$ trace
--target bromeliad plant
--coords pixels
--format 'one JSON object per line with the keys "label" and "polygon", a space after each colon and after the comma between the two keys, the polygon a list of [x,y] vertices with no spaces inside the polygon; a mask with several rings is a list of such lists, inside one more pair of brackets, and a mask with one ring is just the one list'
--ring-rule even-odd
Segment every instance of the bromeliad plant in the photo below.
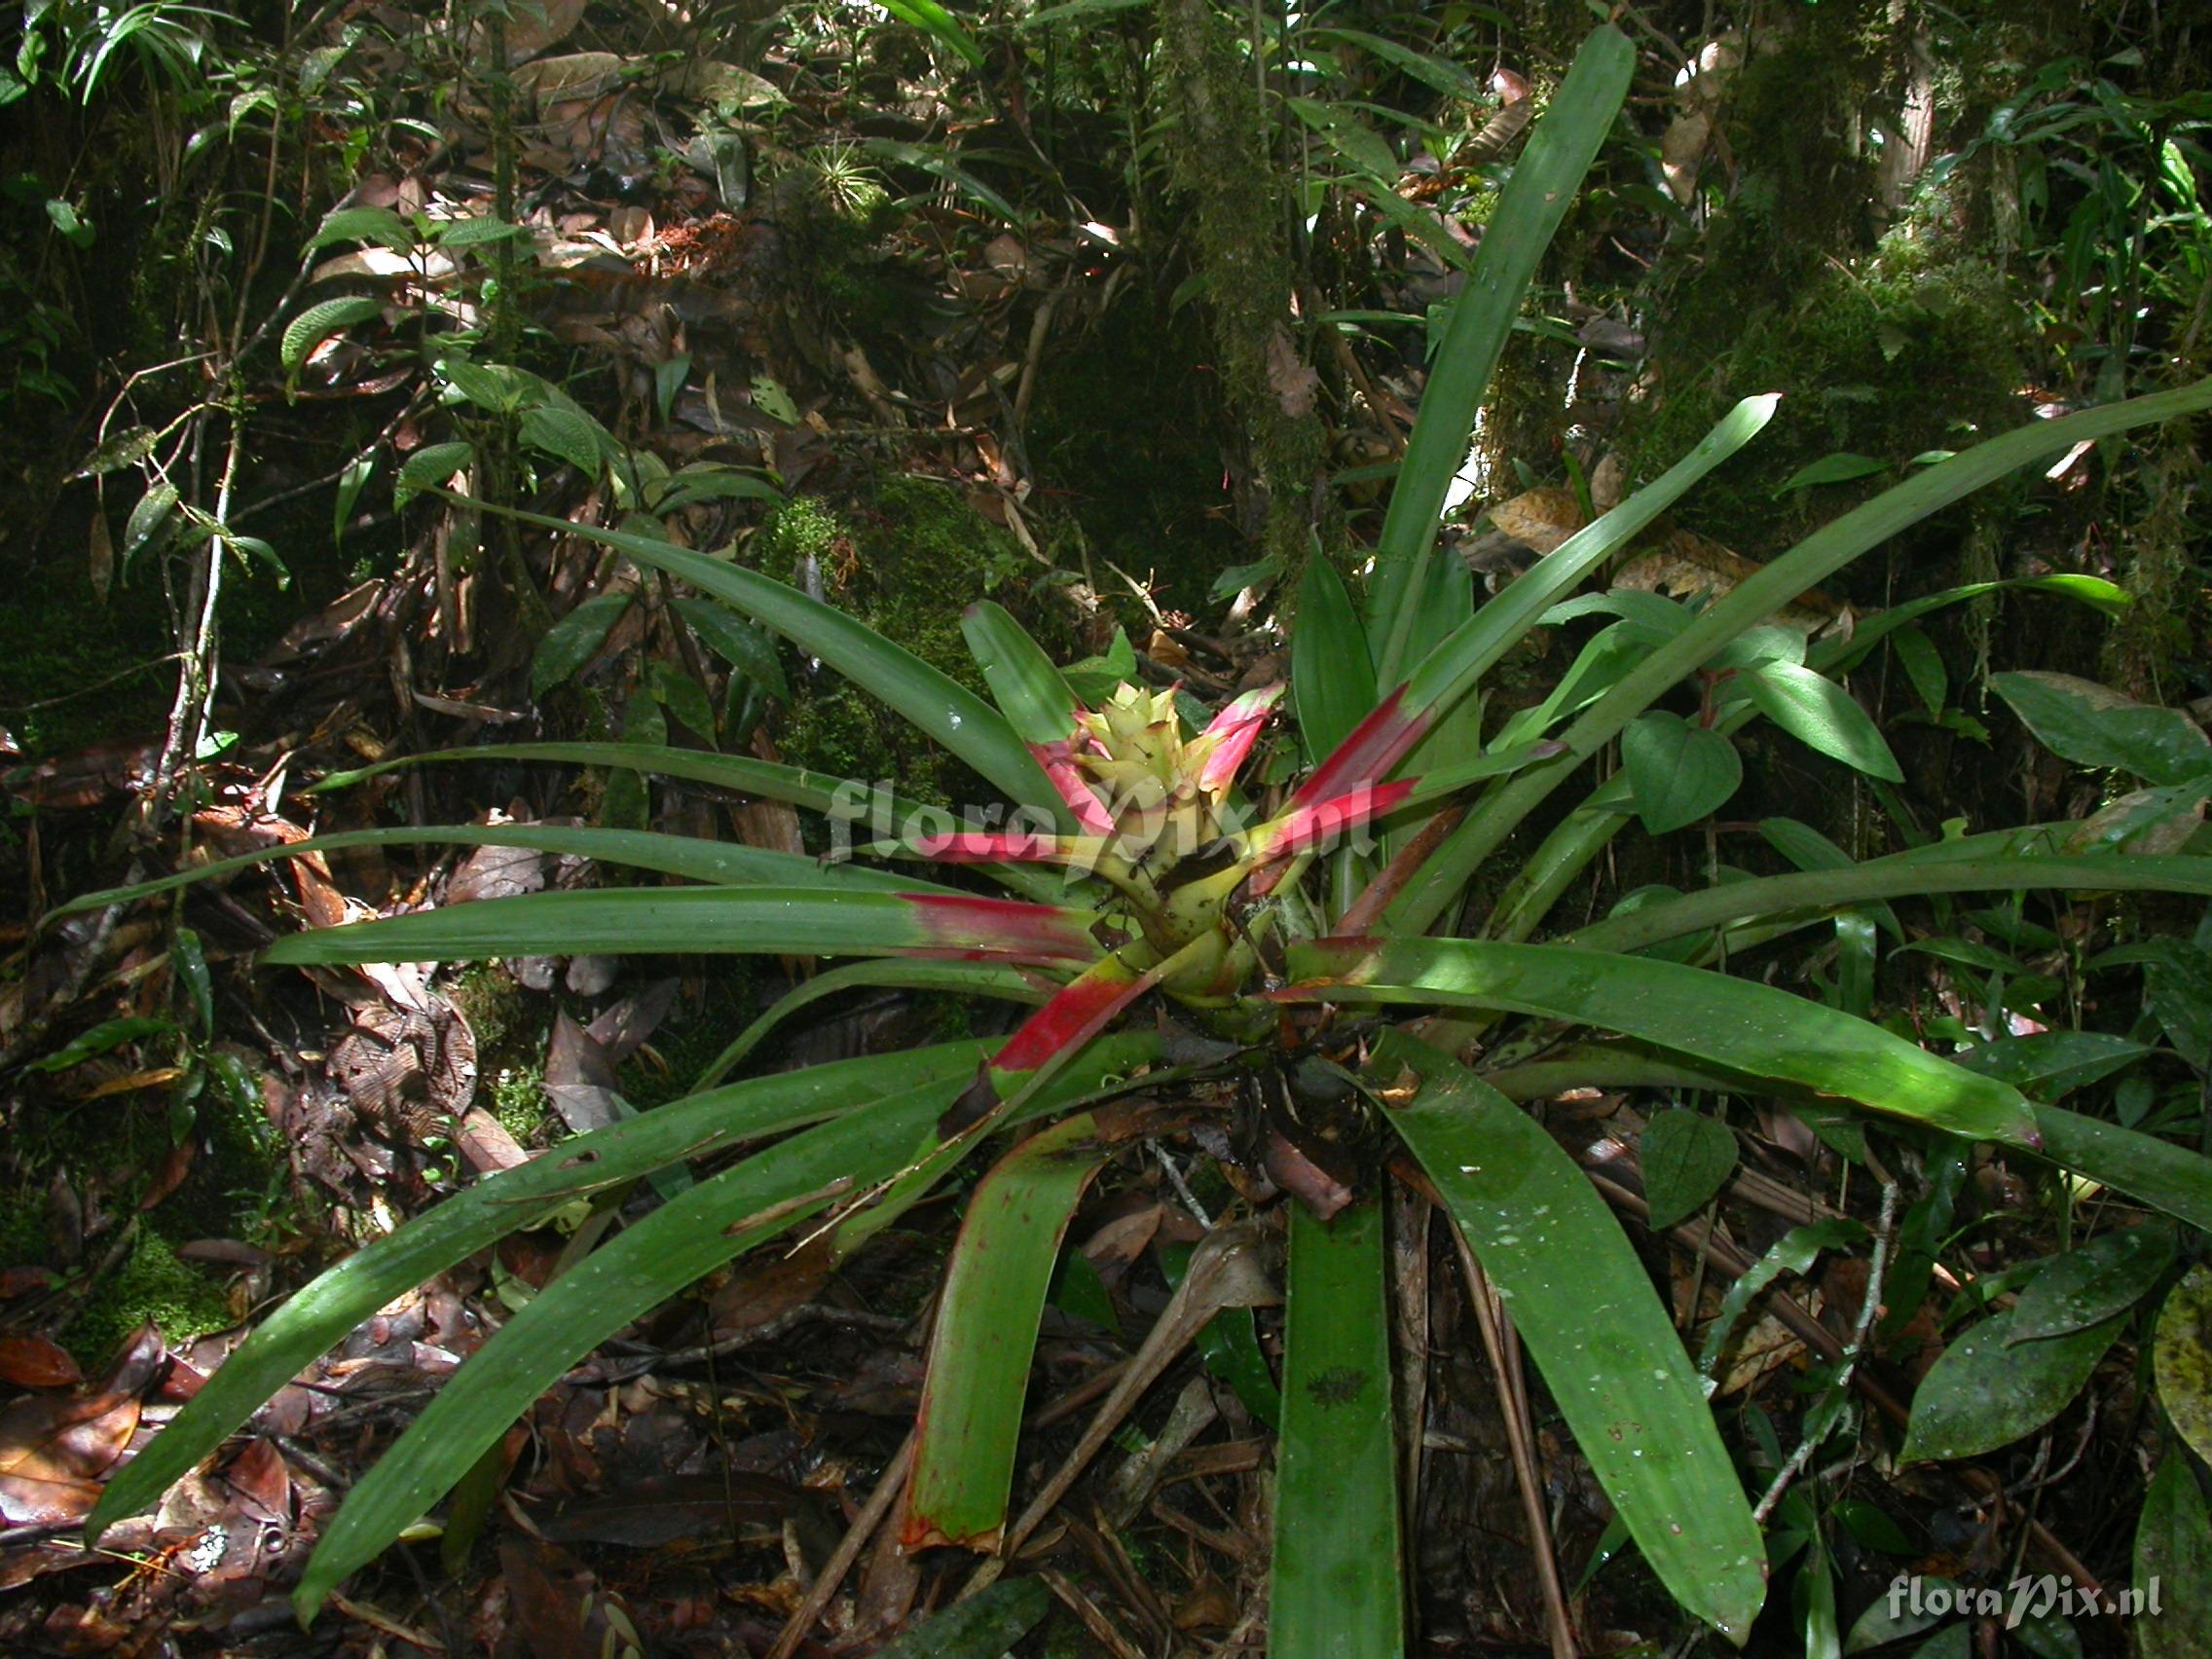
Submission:
{"label": "bromeliad plant", "polygon": [[[737,1043],[700,1093],[566,1143],[465,1190],[328,1272],[274,1313],[109,1488],[90,1530],[149,1504],[297,1372],[387,1300],[580,1196],[608,1196],[659,1171],[665,1197],[550,1283],[487,1342],[345,1500],[297,1592],[303,1615],[436,1504],[539,1393],[600,1342],[735,1255],[807,1229],[844,1258],[999,1131],[1034,1126],[975,1188],[938,1312],[902,1528],[908,1544],[1004,1542],[1029,1350],[1063,1229],[1124,1129],[1109,1103],[1190,1077],[1322,1065],[1348,1082],[1375,1137],[1402,1143],[1498,1291],[1575,1439],[1648,1564],[1685,1609],[1741,1641],[1765,1598],[1766,1549],[1691,1362],[1627,1235],[1566,1153],[1491,1081],[1539,1046],[1513,1030],[1599,1037],[1570,1054],[1589,1080],[1668,1065],[1785,1098],[1862,1107],[1906,1141],[1987,1141],[2034,1151],[2197,1225],[2212,1225],[2207,1165],[2164,1142],[2050,1108],[1845,1012],[1714,970],[1730,948],[1904,894],[2030,889],[2212,891],[2212,858],[2070,850],[2064,826],[1965,837],[1856,866],[1829,849],[1810,871],[1640,902],[1569,938],[1530,943],[1555,901],[1634,818],[1660,831],[1713,812],[1737,781],[1730,734],[1759,718],[1872,774],[1896,774],[1882,738],[1834,679],[1910,618],[1978,587],[1903,605],[1825,642],[1767,622],[1790,600],[1905,527],[2037,460],[2212,406],[2212,384],[2035,424],[1965,451],[1833,522],[1700,612],[1633,593],[1548,699],[1484,743],[1473,691],[1521,638],[1772,416],[1772,398],[1744,402],[1671,470],[1579,533],[1482,608],[1434,536],[1444,493],[1531,272],[1625,95],[1634,51],[1608,26],[1590,37],[1516,170],[1441,350],[1367,582],[1364,612],[1326,562],[1311,565],[1298,609],[1289,699],[1310,769],[1272,807],[1237,786],[1278,689],[1242,696],[1190,736],[1170,696],[1125,687],[1092,710],[1004,610],[977,605],[965,627],[996,707],[838,611],[737,564],[652,537],[516,512],[521,522],[595,540],[738,610],[884,700],[1016,804],[1016,828],[970,830],[880,793],[779,764],[702,752],[582,742],[509,746],[502,757],[620,766],[719,785],[830,816],[873,860],[830,861],[648,833],[551,826],[355,831],[319,842],[489,842],[566,851],[681,878],[684,884],[529,895],[289,936],[266,953],[272,963],[358,963],[595,951],[755,952],[852,958],[789,995]],[[1403,1566],[1376,1158],[1333,1218],[1289,1206],[1272,1652],[1404,1652]],[[1039,1005],[1009,1040],[956,1043],[719,1084],[781,1018],[851,984],[927,986]],[[1540,841],[1466,937],[1448,936],[1473,879],[1542,802],[1618,742],[1627,761]],[[1013,896],[981,897],[914,872],[955,865]],[[2105,583],[2050,577],[2032,585],[2115,604]],[[1654,707],[1683,682],[1704,688],[1694,719]],[[1169,1042],[1154,994],[1203,1041]]]}

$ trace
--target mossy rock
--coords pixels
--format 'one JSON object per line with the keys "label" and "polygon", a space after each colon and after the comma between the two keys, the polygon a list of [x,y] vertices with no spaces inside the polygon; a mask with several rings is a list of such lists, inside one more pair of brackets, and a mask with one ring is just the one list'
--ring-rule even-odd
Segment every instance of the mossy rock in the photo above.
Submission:
{"label": "mossy rock", "polygon": [[[965,607],[986,596],[1006,605],[1056,654],[1081,654],[1066,626],[1029,580],[1037,568],[1004,529],[987,522],[962,499],[955,486],[901,477],[880,483],[870,498],[837,502],[804,496],[780,508],[750,546],[761,571],[819,595],[981,696],[989,693],[961,634]],[[860,781],[893,779],[903,793],[924,803],[946,805],[990,799],[995,792],[903,719],[827,667],[808,674],[802,662],[792,676],[794,702],[774,732],[780,752],[793,763]]]}
{"label": "mossy rock", "polygon": [[170,1242],[153,1228],[141,1226],[122,1263],[96,1283],[86,1305],[62,1335],[63,1344],[89,1372],[103,1366],[124,1342],[145,1322],[154,1322],[172,1346],[181,1346],[236,1322],[223,1287],[211,1276],[179,1258]]}

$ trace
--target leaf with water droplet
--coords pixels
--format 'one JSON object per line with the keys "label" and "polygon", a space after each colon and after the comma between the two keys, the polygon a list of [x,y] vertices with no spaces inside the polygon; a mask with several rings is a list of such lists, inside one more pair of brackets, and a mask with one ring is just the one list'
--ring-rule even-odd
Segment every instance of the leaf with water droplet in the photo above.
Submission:
{"label": "leaf with water droplet", "polygon": [[1953,1342],[1919,1385],[1899,1463],[1978,1456],[2032,1434],[2059,1414],[2076,1396],[2127,1321],[2124,1314],[2066,1335],[2009,1346],[2017,1315],[2016,1309],[1986,1319]]}
{"label": "leaf with water droplet", "polygon": [[2154,1288],[2173,1259],[2176,1235],[2170,1223],[2156,1219],[2142,1226],[2112,1232],[2065,1255],[2041,1271],[2016,1307],[2008,1346],[2083,1330],[2125,1310]]}

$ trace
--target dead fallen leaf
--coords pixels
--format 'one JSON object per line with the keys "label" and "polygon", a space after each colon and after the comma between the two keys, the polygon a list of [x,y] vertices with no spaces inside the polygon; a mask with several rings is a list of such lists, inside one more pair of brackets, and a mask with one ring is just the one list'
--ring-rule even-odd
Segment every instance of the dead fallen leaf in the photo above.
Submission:
{"label": "dead fallen leaf", "polygon": [[0,1382],[26,1388],[48,1388],[71,1386],[82,1382],[82,1374],[72,1355],[45,1338],[34,1336],[0,1337]]}

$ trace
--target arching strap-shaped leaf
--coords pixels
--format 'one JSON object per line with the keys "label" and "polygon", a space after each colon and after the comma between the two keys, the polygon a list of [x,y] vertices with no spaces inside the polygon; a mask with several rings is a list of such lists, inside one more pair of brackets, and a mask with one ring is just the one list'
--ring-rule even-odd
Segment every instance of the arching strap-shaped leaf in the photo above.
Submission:
{"label": "arching strap-shaped leaf", "polygon": [[1036,1004],[1045,1003],[1058,986],[1037,971],[983,962],[937,961],[902,961],[893,959],[857,962],[820,972],[790,991],[742,1030],[698,1078],[695,1087],[706,1089],[719,1083],[786,1020],[812,1004],[855,987],[929,990]]}
{"label": "arching strap-shaped leaf", "polygon": [[1636,49],[1624,33],[1607,24],[1588,36],[1517,163],[1485,236],[1437,354],[1381,532],[1368,605],[1368,636],[1379,686],[1396,684],[1430,562],[1436,556],[1435,534],[1448,490],[1464,459],[1474,419],[1538,263],[1621,107],[1635,68]]}
{"label": "arching strap-shaped leaf", "polygon": [[771,628],[837,671],[981,774],[1018,803],[1061,814],[1065,808],[1014,729],[997,710],[937,669],[848,614],[758,572],[657,539],[455,497],[455,500],[566,535],[574,535],[619,551],[635,562],[678,577]]}
{"label": "arching strap-shaped leaf", "polygon": [[1677,1601],[1740,1645],[1764,1601],[1766,1553],[1741,1484],[1712,1418],[1695,1369],[1620,1225],[1568,1155],[1523,1111],[1445,1053],[1391,1031],[1378,1047],[1368,1072],[1385,1089],[1389,1122],[1425,1168],[1464,1239],[1490,1276],[1591,1466],[1652,1568]]}
{"label": "arching strap-shaped leaf", "polygon": [[413,1425],[350,1493],[309,1563],[293,1600],[302,1620],[312,1620],[333,1588],[383,1551],[443,1495],[536,1397],[603,1341],[717,1267],[816,1212],[839,1194],[891,1174],[915,1150],[957,1083],[939,1083],[912,1088],[793,1137],[682,1193],[549,1283],[446,1382]]}
{"label": "arching strap-shaped leaf", "polygon": [[1684,896],[1580,930],[1572,942],[1588,948],[1621,952],[1751,918],[1809,911],[1825,914],[1875,900],[1924,894],[1985,891],[2069,890],[2101,892],[2162,891],[2212,897],[2212,858],[2181,855],[2040,855],[1932,859],[1903,855],[1832,870],[1818,870],[1744,881]]}
{"label": "arching strap-shaped leaf", "polygon": [[[390,1543],[433,1503],[562,1373],[606,1338],[716,1267],[788,1229],[841,1194],[864,1190],[889,1176],[936,1141],[930,1124],[960,1082],[906,1072],[910,1087],[770,1147],[663,1205],[542,1289],[449,1381],[403,1438],[350,1493],[303,1577],[294,1604],[308,1618],[341,1580]],[[1016,1122],[1068,1106],[1157,1056],[1158,1040],[1136,1035],[1096,1045],[1013,1115]],[[869,1062],[896,1068],[912,1056],[898,1054]]]}
{"label": "arching strap-shaped leaf", "polygon": [[304,932],[280,939],[264,953],[265,962],[313,965],[480,959],[532,954],[641,953],[901,956],[1037,962],[1089,962],[1101,952],[1090,933],[1096,913],[1016,902],[940,893],[713,888],[703,887],[540,893]]}
{"label": "arching strap-shaped leaf", "polygon": [[1324,1224],[1299,1203],[1291,1203],[1281,1435],[1269,1598],[1269,1651],[1281,1659],[1403,1654],[1405,1589],[1381,1205],[1371,1199],[1351,1205]]}
{"label": "arching strap-shaped leaf", "polygon": [[634,1180],[660,1168],[841,1113],[898,1088],[967,1080],[987,1051],[979,1042],[962,1042],[896,1054],[832,1063],[701,1093],[571,1139],[530,1161],[478,1181],[327,1271],[271,1313],[175,1418],[111,1480],[86,1526],[89,1542],[119,1518],[146,1509],[279,1388],[376,1309],[571,1198]]}
{"label": "arching strap-shaped leaf", "polygon": [[804,856],[696,837],[586,826],[506,825],[497,826],[398,827],[341,831],[268,847],[138,884],[89,895],[54,912],[57,915],[132,900],[276,862],[358,847],[422,844],[506,847],[590,859],[722,886],[764,886],[951,894],[955,891],[868,866],[828,863]]}
{"label": "arching strap-shaped leaf", "polygon": [[1092,1114],[1076,1115],[1026,1139],[993,1166],[972,1194],[945,1273],[931,1342],[901,1541],[908,1549],[937,1544],[986,1544],[1000,1533],[1010,1497],[1032,1357],[1044,1302],[1065,1232],[1083,1194],[1107,1158]]}
{"label": "arching strap-shaped leaf", "polygon": [[1275,994],[1283,1000],[1424,1005],[1515,1012],[1620,1032],[1755,1076],[1776,1078],[1971,1138],[2037,1146],[2035,1116],[2016,1088],[1973,1075],[1867,1022],[1775,988],[1674,964],[1564,946],[1424,940],[1382,942],[1337,940],[1293,946],[1288,956],[1292,975],[1310,981]]}
{"label": "arching strap-shaped leaf", "polygon": [[[874,832],[891,833],[905,828],[950,824],[950,814],[899,796],[882,784],[838,779],[834,775],[755,758],[675,747],[600,741],[523,743],[428,752],[331,775],[314,786],[309,793],[334,790],[416,763],[462,761],[536,761],[620,768],[717,787],[819,812],[834,821],[866,826]],[[993,865],[978,866],[978,872],[1026,895],[1049,902],[1060,896],[1061,879],[1040,872]]]}
{"label": "arching strap-shaped leaf", "polygon": [[1336,750],[1377,704],[1378,688],[1365,633],[1342,575],[1327,557],[1309,557],[1300,592],[1296,626],[1292,634],[1292,697],[1302,741],[1309,762],[1317,763]]}

